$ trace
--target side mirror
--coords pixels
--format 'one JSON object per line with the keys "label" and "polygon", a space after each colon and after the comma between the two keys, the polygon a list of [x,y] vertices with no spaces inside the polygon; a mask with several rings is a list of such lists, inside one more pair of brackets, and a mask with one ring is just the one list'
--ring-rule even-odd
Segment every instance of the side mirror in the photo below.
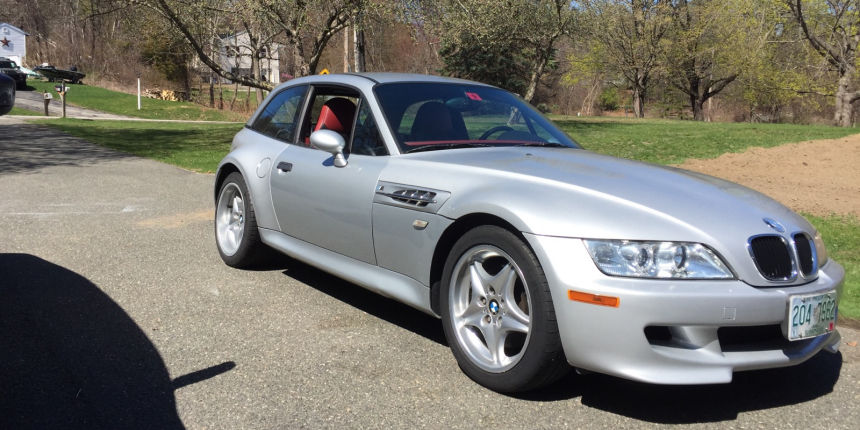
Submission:
{"label": "side mirror", "polygon": [[323,151],[330,153],[334,156],[333,164],[337,167],[344,167],[348,164],[343,154],[343,150],[345,146],[344,138],[337,132],[330,130],[319,130],[314,132],[310,136],[310,142],[312,146]]}

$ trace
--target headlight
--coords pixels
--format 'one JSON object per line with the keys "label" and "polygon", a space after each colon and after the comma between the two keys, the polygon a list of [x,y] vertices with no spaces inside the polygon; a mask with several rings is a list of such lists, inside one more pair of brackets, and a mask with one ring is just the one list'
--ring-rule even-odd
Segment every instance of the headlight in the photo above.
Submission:
{"label": "headlight", "polygon": [[607,275],[645,278],[705,279],[731,279],[735,277],[725,263],[709,248],[699,243],[681,242],[663,242],[612,240],[584,240],[591,257],[599,269]]}
{"label": "headlight", "polygon": [[816,231],[815,235],[813,239],[814,244],[819,268],[825,265],[828,260],[828,256],[827,251],[820,233]]}

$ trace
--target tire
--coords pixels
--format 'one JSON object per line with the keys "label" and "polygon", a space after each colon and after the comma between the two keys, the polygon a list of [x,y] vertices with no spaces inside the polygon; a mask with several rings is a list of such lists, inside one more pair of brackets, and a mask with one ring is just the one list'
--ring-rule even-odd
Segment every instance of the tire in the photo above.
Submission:
{"label": "tire", "polygon": [[469,231],[456,242],[446,261],[443,274],[440,302],[444,332],[457,362],[466,375],[483,386],[498,392],[523,392],[549,385],[566,374],[570,369],[563,352],[548,283],[539,262],[533,252],[518,236],[503,228],[495,226],[480,226]]}
{"label": "tire", "polygon": [[252,268],[265,261],[268,254],[268,247],[261,241],[253,207],[247,187],[241,173],[234,172],[226,177],[219,190],[215,213],[215,228],[216,244],[222,260],[229,266],[237,268]]}

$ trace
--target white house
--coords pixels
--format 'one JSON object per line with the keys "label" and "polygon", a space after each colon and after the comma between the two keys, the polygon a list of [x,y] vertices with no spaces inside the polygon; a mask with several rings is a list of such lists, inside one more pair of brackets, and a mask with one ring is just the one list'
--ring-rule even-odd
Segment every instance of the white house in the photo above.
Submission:
{"label": "white house", "polygon": [[6,57],[14,61],[19,65],[23,65],[26,60],[26,38],[29,34],[18,28],[8,23],[0,23],[0,57]]}
{"label": "white house", "polygon": [[[256,73],[251,72],[251,56],[253,51],[250,46],[250,40],[247,32],[243,31],[235,34],[220,36],[220,48],[218,58],[219,65],[237,75],[249,76]],[[282,45],[276,43],[272,43],[263,50],[263,52],[258,53],[261,69],[261,77],[267,81],[275,84],[280,83],[279,62],[280,49]]]}

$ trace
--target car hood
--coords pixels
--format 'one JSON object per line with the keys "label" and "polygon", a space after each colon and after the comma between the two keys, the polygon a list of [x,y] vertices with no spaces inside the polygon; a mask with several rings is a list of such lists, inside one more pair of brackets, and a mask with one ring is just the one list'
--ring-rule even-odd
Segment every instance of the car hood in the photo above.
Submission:
{"label": "car hood", "polygon": [[392,182],[427,187],[451,192],[451,196],[438,213],[453,218],[477,212],[492,214],[503,218],[525,233],[542,235],[583,238],[692,241],[704,243],[721,252],[745,255],[747,242],[752,235],[777,233],[762,220],[767,217],[781,223],[788,233],[813,230],[807,221],[779,203],[756,191],[727,181],[681,169],[632,161],[575,149],[532,147],[502,147],[432,151],[401,156],[399,162],[391,163],[381,179]]}
{"label": "car hood", "polygon": [[[792,212],[776,201],[758,192],[734,183],[706,175],[677,168],[651,164],[597,154],[589,151],[562,148],[520,147],[504,147],[466,150],[447,150],[423,153],[419,159],[445,165],[453,171],[470,172],[468,176],[485,174],[498,179],[492,186],[497,188],[524,182],[533,187],[529,192],[538,195],[548,205],[575,204],[565,198],[608,200],[624,207],[629,207],[651,213],[660,213],[678,220],[698,224],[710,220],[722,223],[734,217],[756,217],[759,225],[761,216],[795,216]],[[569,192],[564,194],[557,194],[560,188]]]}

